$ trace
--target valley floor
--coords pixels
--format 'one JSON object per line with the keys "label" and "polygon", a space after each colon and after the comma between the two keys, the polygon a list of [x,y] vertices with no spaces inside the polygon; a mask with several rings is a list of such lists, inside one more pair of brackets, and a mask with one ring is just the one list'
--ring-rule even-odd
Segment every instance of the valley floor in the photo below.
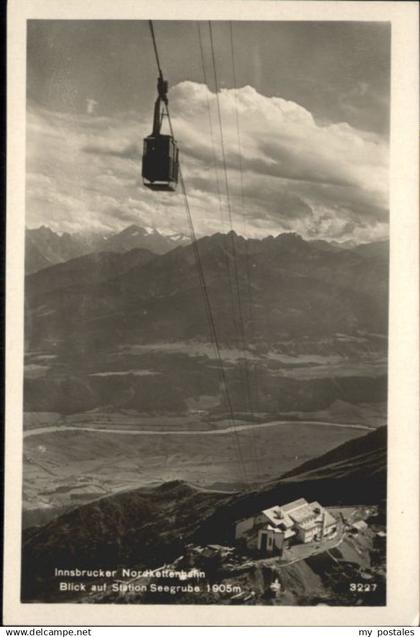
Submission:
{"label": "valley floor", "polygon": [[349,439],[359,436],[374,428],[363,422],[333,422],[330,413],[329,420],[280,420],[256,423],[238,420],[233,423],[225,419],[209,422],[196,415],[184,418],[177,416],[143,417],[130,413],[102,413],[94,412],[64,417],[57,414],[27,414],[24,436],[24,526],[46,522],[65,509],[123,490],[143,486],[150,486],[177,479],[185,480],[202,488],[225,491],[241,490],[245,479],[256,484],[273,478]]}

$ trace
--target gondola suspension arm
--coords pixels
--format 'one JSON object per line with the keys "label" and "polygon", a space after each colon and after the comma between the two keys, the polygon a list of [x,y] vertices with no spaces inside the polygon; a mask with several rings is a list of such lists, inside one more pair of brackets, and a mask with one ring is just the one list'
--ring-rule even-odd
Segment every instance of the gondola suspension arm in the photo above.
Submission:
{"label": "gondola suspension arm", "polygon": [[149,21],[149,25],[158,69],[157,96],[154,107],[152,133],[144,139],[142,170],[143,184],[150,189],[160,191],[175,191],[178,180],[179,169],[178,148],[173,135],[162,134],[161,130],[164,115],[168,113],[168,82],[164,79],[160,63],[152,21]]}

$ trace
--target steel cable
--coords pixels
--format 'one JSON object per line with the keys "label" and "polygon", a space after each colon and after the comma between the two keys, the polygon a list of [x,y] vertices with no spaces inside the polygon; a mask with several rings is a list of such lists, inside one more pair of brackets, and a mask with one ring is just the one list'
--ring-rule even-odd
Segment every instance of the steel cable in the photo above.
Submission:
{"label": "steel cable", "polygon": [[[244,232],[247,236],[247,230],[246,217],[244,209],[244,186],[242,156],[242,147],[237,99],[237,90],[238,86],[236,70],[234,47],[233,26],[230,20],[229,27],[233,78],[236,131],[237,135],[240,181],[240,204],[241,208]],[[248,244],[248,239],[245,244],[245,269],[248,291],[248,307],[249,323],[253,329],[254,336],[255,338],[255,324],[254,301],[250,273],[250,264]],[[255,413],[258,409],[258,386],[256,364],[253,365],[254,377],[251,384],[248,356],[245,348],[247,382],[250,390],[249,395],[251,416],[255,421]],[[259,462],[256,444],[254,444],[254,450],[257,467],[259,468]],[[253,383],[254,389],[254,399],[252,396],[251,387]]]}
{"label": "steel cable", "polygon": [[[213,32],[211,21],[208,21],[209,29],[212,59],[218,112],[218,117],[225,182],[227,202],[231,232],[230,234],[233,259],[234,280],[235,280],[238,309],[238,322],[240,339],[245,359],[245,386],[247,395],[249,412],[254,420],[255,417],[252,405],[251,388],[251,381],[249,371],[247,353],[247,342],[241,296],[240,287],[240,282],[238,266],[238,260],[233,229],[231,198],[229,183],[222,121],[218,79],[215,52]],[[260,470],[256,454],[256,443],[253,430],[252,432],[253,443],[252,446],[252,452],[254,455],[254,461],[259,475]]]}
{"label": "steel cable", "polygon": [[[241,449],[239,437],[236,428],[232,403],[228,387],[226,373],[220,349],[215,322],[209,295],[202,262],[198,246],[197,238],[193,221],[185,183],[180,162],[179,163],[179,177],[184,198],[187,216],[187,220],[190,231],[196,266],[198,271],[200,287],[201,289],[210,330],[210,334],[214,344],[217,358],[219,365],[219,371],[223,392],[235,435],[238,457],[243,476],[244,486],[249,485],[249,481],[244,460]],[[153,26],[153,22],[149,19],[149,25],[153,43],[158,70],[161,78],[163,78]],[[168,104],[165,105],[171,136],[175,138],[172,122],[168,106]]]}

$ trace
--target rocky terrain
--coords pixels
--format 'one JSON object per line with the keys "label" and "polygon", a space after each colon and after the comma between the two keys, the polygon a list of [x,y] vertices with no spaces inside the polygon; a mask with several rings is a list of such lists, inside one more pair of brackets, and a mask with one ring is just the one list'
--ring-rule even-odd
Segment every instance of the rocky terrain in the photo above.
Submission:
{"label": "rocky terrain", "polygon": [[[380,587],[373,603],[384,603],[384,544],[377,534],[384,526],[386,487],[386,427],[355,439],[279,478],[256,489],[233,495],[205,491],[179,481],[165,484],[153,489],[138,489],[117,494],[77,508],[40,527],[33,527],[24,531],[22,585],[22,596],[25,601],[88,601],[87,595],[71,592],[68,597],[59,591],[55,569],[95,568],[108,569],[156,569],[172,564],[184,568],[204,568],[209,584],[235,584],[250,595],[251,603],[264,603],[277,573],[284,588],[293,590],[292,603],[314,603],[314,599],[328,600],[332,603],[353,604],[356,597],[346,584],[352,581],[371,581],[373,577]],[[347,533],[336,552],[331,546],[326,555],[319,553],[296,564],[282,565],[274,560],[268,563],[234,546],[234,521],[280,502],[288,502],[298,497],[317,500],[330,507],[350,507],[362,510],[364,519],[371,520],[365,535],[355,539],[356,533]],[[173,603],[213,603],[219,601],[220,595],[195,595],[169,597]],[[116,596],[109,601],[132,602],[150,602],[149,596]],[[107,601],[107,595],[94,596],[90,601]],[[232,603],[231,596],[222,595],[226,603]],[[215,544],[226,549],[210,549]],[[162,601],[162,596],[154,596],[154,601]],[[71,581],[86,582],[86,577]]]}

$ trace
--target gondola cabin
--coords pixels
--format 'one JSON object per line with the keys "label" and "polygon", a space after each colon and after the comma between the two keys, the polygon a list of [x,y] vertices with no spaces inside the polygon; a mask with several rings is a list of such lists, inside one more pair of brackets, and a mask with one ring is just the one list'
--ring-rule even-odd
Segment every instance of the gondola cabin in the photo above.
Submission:
{"label": "gondola cabin", "polygon": [[145,186],[153,190],[168,191],[175,191],[178,180],[179,165],[178,154],[178,149],[175,141],[171,135],[164,135],[160,133],[156,135],[152,134],[144,139],[143,151],[142,172],[143,182]]}
{"label": "gondola cabin", "polygon": [[162,122],[165,115],[169,118],[167,93],[168,89],[168,83],[159,75],[157,84],[158,96],[155,102],[153,118],[153,127],[151,135],[144,139],[142,166],[142,172],[143,182],[145,186],[153,190],[164,191],[175,191],[178,180],[179,166],[178,150],[177,145],[172,135],[164,134],[161,133]]}

